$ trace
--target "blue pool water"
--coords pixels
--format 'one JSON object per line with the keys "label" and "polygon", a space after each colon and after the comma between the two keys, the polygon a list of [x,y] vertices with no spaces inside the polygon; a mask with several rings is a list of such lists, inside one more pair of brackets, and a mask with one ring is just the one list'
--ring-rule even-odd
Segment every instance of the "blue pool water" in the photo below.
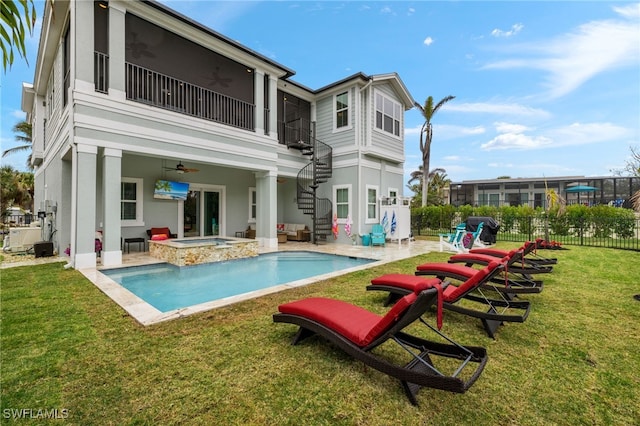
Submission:
{"label": "blue pool water", "polygon": [[299,251],[262,254],[256,257],[182,267],[166,263],[115,269],[100,271],[160,311],[165,312],[274,286],[298,280],[367,264],[376,260],[320,253]]}
{"label": "blue pool water", "polygon": [[222,245],[232,240],[223,238],[215,237],[210,238],[187,239],[177,239],[171,240],[171,242],[185,244],[200,244],[205,243],[209,244]]}

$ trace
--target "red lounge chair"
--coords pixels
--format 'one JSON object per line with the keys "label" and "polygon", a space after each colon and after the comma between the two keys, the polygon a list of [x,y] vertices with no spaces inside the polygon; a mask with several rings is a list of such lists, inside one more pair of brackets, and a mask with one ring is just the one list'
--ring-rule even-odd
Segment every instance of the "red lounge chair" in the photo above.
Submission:
{"label": "red lounge chair", "polygon": [[[543,273],[549,273],[553,270],[552,266],[541,265],[528,262],[524,255],[524,250],[512,250],[503,257],[508,262],[506,266],[509,272],[521,275],[525,280],[532,280],[531,275]],[[454,255],[449,258],[448,263],[463,263],[467,266],[479,265],[483,267],[494,261],[499,259],[492,255],[468,252]]]}
{"label": "red lounge chair", "polygon": [[[505,257],[501,259],[491,257],[491,261],[500,261],[504,266],[500,273],[496,274],[481,284],[481,288],[496,291],[509,300],[513,300],[514,297],[519,294],[533,294],[540,293],[543,288],[543,282],[540,280],[535,280],[528,276],[519,273],[518,269],[511,266],[517,256],[513,253],[511,257]],[[415,275],[428,276],[433,276],[442,280],[449,279],[453,279],[459,281],[465,281],[473,277],[480,269],[467,265],[463,265],[452,263],[450,258],[450,263],[428,263],[417,265]]]}
{"label": "red lounge chair", "polygon": [[[530,305],[529,301],[511,301],[504,298],[497,300],[487,298],[482,292],[481,286],[500,273],[504,267],[504,263],[494,261],[481,270],[477,270],[470,278],[464,280],[458,285],[449,284],[443,291],[443,305],[445,309],[450,310],[480,319],[489,337],[494,338],[496,329],[505,322],[524,322],[529,313]],[[387,274],[372,280],[366,290],[389,291],[389,301],[406,294],[413,292],[415,288],[420,288],[426,278],[418,275],[396,274]],[[467,303],[463,306],[460,302],[463,299],[474,303]],[[487,311],[481,310],[489,306]],[[477,309],[470,306],[476,305]]]}
{"label": "red lounge chair", "polygon": [[[439,279],[424,280],[410,292],[400,299],[385,316],[381,316],[346,302],[324,298],[310,298],[279,305],[279,313],[273,315],[274,322],[291,323],[300,327],[292,342],[294,345],[309,336],[317,334],[328,340],[350,355],[375,369],[400,380],[407,396],[412,404],[417,405],[416,393],[423,387],[428,387],[460,393],[465,392],[477,379],[483,370],[488,358],[485,349],[480,347],[464,347],[454,342],[426,323],[421,317],[424,312],[437,302],[442,291]],[[405,365],[399,365],[386,358],[375,354],[372,350],[388,342],[395,342],[403,348],[402,354],[409,353],[412,359]],[[442,338],[446,339],[446,343],[430,341],[407,333],[401,330],[418,320]],[[445,359],[457,359],[461,362],[452,374],[445,374],[442,370],[447,367],[439,365],[439,361]],[[472,362],[477,364],[473,371],[468,368]],[[452,368],[451,361],[447,361],[448,368]]]}
{"label": "red lounge chair", "polygon": [[[557,264],[557,258],[549,258],[543,257],[537,254],[537,246],[539,241],[543,239],[537,239],[536,242],[526,241],[518,250],[523,250],[523,256],[527,262],[539,265],[550,265]],[[492,248],[480,248],[476,249],[472,249],[468,252],[474,253],[490,255],[495,257],[502,258],[506,256],[510,253],[510,250],[504,250]]]}

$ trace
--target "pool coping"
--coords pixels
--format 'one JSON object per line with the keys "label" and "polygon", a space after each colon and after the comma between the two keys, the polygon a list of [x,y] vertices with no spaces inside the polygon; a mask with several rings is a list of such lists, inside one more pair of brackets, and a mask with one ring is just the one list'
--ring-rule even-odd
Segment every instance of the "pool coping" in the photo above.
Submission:
{"label": "pool coping", "polygon": [[[362,270],[431,251],[437,251],[437,243],[431,242],[426,245],[413,242],[408,245],[393,247],[384,247],[377,249],[370,249],[366,247],[332,244],[333,248],[329,249],[314,246],[307,243],[291,244],[278,250],[261,250],[260,254],[276,251],[288,251],[295,250],[328,253],[346,256],[365,258],[374,261],[366,264],[273,286],[266,288],[173,310],[166,312],[162,312],[128,290],[101,272],[101,269],[111,269],[134,266],[133,264],[111,268],[89,268],[79,270],[84,276],[139,323],[144,326],[148,326],[183,317],[215,309],[289,289],[305,286],[319,281]],[[145,264],[156,263],[167,263],[157,259],[146,260]]]}

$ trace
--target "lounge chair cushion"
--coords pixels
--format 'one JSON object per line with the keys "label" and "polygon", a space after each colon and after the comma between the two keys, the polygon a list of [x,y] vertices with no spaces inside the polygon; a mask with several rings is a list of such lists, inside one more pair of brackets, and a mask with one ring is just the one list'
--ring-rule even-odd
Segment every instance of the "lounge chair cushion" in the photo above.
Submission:
{"label": "lounge chair cushion", "polygon": [[154,241],[158,241],[167,240],[168,238],[169,237],[165,234],[152,234],[151,240]]}
{"label": "lounge chair cushion", "polygon": [[415,292],[401,298],[385,316],[381,317],[362,308],[339,300],[324,298],[309,298],[280,305],[278,309],[281,313],[301,316],[317,322],[337,332],[357,345],[361,347],[367,346],[391,326],[399,317],[417,298]]}
{"label": "lounge chair cushion", "polygon": [[432,270],[435,268],[440,271],[448,273],[455,273],[453,274],[464,276],[468,278],[472,277],[477,271],[472,268],[462,265],[458,264],[446,263],[427,263],[416,266],[416,271]]}
{"label": "lounge chair cushion", "polygon": [[392,283],[397,287],[411,291],[417,294],[419,292],[437,284],[439,285],[441,281],[437,278],[426,278],[422,276],[409,275],[405,274],[386,274],[382,276],[371,280],[371,284],[383,284],[381,285]]}
{"label": "lounge chair cushion", "polygon": [[151,230],[150,232],[152,237],[155,235],[160,235],[164,234],[165,235],[169,238],[171,235],[170,231],[168,227],[163,227],[165,228],[151,228]]}
{"label": "lounge chair cushion", "polygon": [[374,285],[385,285],[390,284],[413,292],[417,294],[424,290],[431,288],[436,288],[438,292],[437,311],[437,325],[440,330],[442,328],[443,316],[443,301],[444,291],[441,286],[442,282],[439,278],[427,278],[420,276],[401,274],[387,274],[370,281]]}
{"label": "lounge chair cushion", "polygon": [[493,261],[484,268],[480,270],[467,280],[458,286],[448,286],[444,292],[444,302],[454,302],[466,294],[469,290],[473,288],[491,272],[502,263],[498,261]]}

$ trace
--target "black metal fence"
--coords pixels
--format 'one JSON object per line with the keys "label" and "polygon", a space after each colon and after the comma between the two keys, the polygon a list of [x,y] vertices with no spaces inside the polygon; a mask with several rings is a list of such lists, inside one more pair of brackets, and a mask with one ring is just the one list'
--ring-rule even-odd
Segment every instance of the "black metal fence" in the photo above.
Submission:
{"label": "black metal fence", "polygon": [[[596,217],[574,223],[556,223],[552,218],[533,216],[526,216],[508,219],[503,221],[501,215],[496,215],[495,220],[501,225],[496,236],[497,241],[506,241],[521,242],[530,241],[540,238],[550,241],[554,241],[563,245],[576,245],[622,249],[640,251],[640,219],[617,220],[607,217],[600,218]],[[447,233],[455,229],[456,225],[464,220],[444,218],[440,221],[420,215],[412,214],[411,220],[413,234],[417,235],[437,237],[439,233]]]}
{"label": "black metal fence", "polygon": [[29,226],[33,220],[33,215],[29,213],[18,215],[7,215],[2,218],[2,224],[6,226],[12,226],[10,227],[19,226]]}

